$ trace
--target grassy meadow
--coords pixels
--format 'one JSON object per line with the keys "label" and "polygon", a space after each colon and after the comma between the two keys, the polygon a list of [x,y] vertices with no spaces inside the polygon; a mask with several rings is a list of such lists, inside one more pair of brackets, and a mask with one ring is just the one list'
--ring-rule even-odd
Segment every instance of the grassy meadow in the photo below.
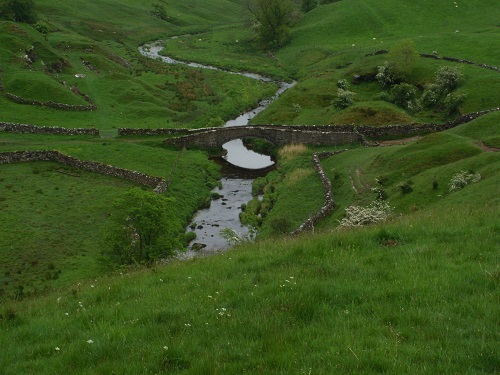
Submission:
{"label": "grassy meadow", "polygon": [[[117,267],[106,256],[105,230],[115,213],[114,200],[139,184],[46,162],[0,164],[0,374],[352,374],[367,373],[410,374],[495,374],[500,372],[499,327],[499,134],[499,111],[446,131],[400,141],[381,141],[380,147],[321,147],[289,145],[277,150],[277,169],[253,183],[256,198],[246,204],[241,219],[259,228],[258,240],[210,257]],[[166,178],[171,182],[165,196],[173,198],[171,222],[179,242],[186,242],[184,229],[196,211],[210,203],[210,192],[220,180],[220,167],[209,159],[209,151],[163,147],[161,136],[116,137],[116,128],[198,128],[219,125],[272,96],[278,86],[227,73],[165,64],[142,57],[137,47],[152,40],[165,39],[165,54],[176,59],[214,65],[230,71],[255,72],[280,80],[298,82],[251,121],[256,124],[323,125],[352,123],[379,126],[402,123],[445,122],[465,113],[499,107],[500,73],[480,66],[416,57],[406,69],[405,80],[416,88],[417,100],[435,80],[438,68],[456,67],[463,76],[453,93],[465,98],[453,112],[437,106],[408,110],[383,99],[392,93],[374,78],[380,66],[395,56],[391,53],[409,42],[418,51],[499,66],[497,4],[492,0],[463,2],[342,0],[320,6],[306,14],[296,15],[287,46],[270,53],[258,50],[241,0],[200,0],[141,2],[126,0],[105,0],[83,4],[74,0],[36,0],[38,19],[49,28],[46,36],[29,25],[0,19],[0,90],[31,100],[86,106],[85,94],[98,106],[94,111],[77,112],[15,103],[0,94],[0,122],[99,129],[102,137],[16,134],[0,131],[0,152],[24,150],[56,150],[81,159],[95,161]],[[337,205],[332,214],[317,224],[312,232],[294,238],[288,235],[323,205],[323,188],[311,161],[312,152],[345,149],[349,151],[322,160]],[[350,205],[368,206],[379,195],[392,209],[387,221],[359,228],[343,228],[339,225]],[[346,80],[354,101],[347,108],[336,107],[339,80]],[[450,182],[461,170],[481,177],[455,191],[450,191]]]}

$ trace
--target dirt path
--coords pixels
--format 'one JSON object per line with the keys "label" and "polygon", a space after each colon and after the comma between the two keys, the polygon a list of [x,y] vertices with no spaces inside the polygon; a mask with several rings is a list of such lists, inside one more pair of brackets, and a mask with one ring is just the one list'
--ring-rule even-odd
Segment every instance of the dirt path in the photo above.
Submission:
{"label": "dirt path", "polygon": [[495,147],[489,146],[488,146],[481,141],[479,141],[478,144],[480,148],[486,151],[495,152],[499,152],[500,150],[500,149]]}
{"label": "dirt path", "polygon": [[415,136],[410,138],[398,139],[393,140],[379,141],[377,142],[378,146],[384,147],[385,146],[402,145],[418,140],[422,138],[422,136]]}

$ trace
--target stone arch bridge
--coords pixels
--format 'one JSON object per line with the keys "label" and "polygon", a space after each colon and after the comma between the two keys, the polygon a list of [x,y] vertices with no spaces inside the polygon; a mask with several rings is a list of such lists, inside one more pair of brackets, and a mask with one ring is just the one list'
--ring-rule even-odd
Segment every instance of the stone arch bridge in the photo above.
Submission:
{"label": "stone arch bridge", "polygon": [[308,127],[306,129],[290,126],[257,125],[253,126],[240,126],[191,130],[184,135],[177,137],[170,138],[164,141],[165,144],[181,147],[215,148],[219,148],[224,144],[234,139],[251,138],[258,138],[266,140],[277,146],[281,146],[289,144],[330,145],[338,145],[354,143],[364,143],[364,137],[359,133],[350,131],[342,132],[322,129],[314,127]]}

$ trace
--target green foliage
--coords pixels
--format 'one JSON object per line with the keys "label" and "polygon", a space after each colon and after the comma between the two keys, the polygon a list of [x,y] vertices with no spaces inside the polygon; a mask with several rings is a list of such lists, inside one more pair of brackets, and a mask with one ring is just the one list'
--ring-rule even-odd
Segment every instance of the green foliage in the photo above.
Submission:
{"label": "green foliage", "polygon": [[349,84],[347,80],[346,79],[342,79],[337,81],[337,88],[344,90],[347,90],[349,88]]}
{"label": "green foliage", "polygon": [[37,23],[32,26],[37,30],[37,31],[45,36],[47,36],[49,33],[49,26],[46,22],[42,21],[38,21]]}
{"label": "green foliage", "polygon": [[463,104],[466,98],[466,94],[462,93],[458,93],[453,92],[449,93],[448,93],[444,99],[443,103],[445,110],[448,114],[453,114],[457,112],[458,112],[460,105]]}
{"label": "green foliage", "polygon": [[376,75],[376,79],[384,86],[389,87],[400,82],[405,78],[403,74],[396,65],[391,62],[387,61],[384,64],[378,67],[378,72]]}
{"label": "green foliage", "polygon": [[6,0],[2,3],[4,4],[0,3],[0,7],[4,9],[0,9],[0,13],[6,18],[10,18],[16,22],[22,22],[32,24],[37,21],[37,15],[35,9],[35,0]]}
{"label": "green foliage", "polygon": [[435,74],[435,82],[440,91],[445,92],[443,93],[448,93],[457,88],[460,83],[463,79],[463,75],[458,68],[449,66],[445,66],[438,69]]}
{"label": "green foliage", "polygon": [[269,50],[275,50],[281,48],[288,42],[292,17],[294,10],[294,3],[290,0],[250,0],[248,4],[248,9],[252,16],[257,35],[258,41],[262,49]]}
{"label": "green foliage", "polygon": [[390,92],[391,97],[391,101],[398,106],[403,108],[409,111],[417,111],[420,109],[419,104],[417,100],[417,93],[418,91],[416,87],[410,84],[406,83],[401,83],[392,86]]}
{"label": "green foliage", "polygon": [[354,96],[356,95],[354,92],[340,88],[338,88],[337,92],[337,96],[333,103],[336,108],[340,109],[344,109],[352,105],[354,101]]}
{"label": "green foliage", "polygon": [[116,213],[112,218],[112,223],[108,228],[107,238],[111,248],[109,255],[112,259],[120,264],[143,263],[148,263],[160,258],[164,258],[172,254],[175,249],[179,248],[179,242],[174,236],[176,232],[172,227],[172,215],[174,199],[165,197],[161,195],[135,188],[130,190],[117,199],[113,203]]}
{"label": "green foliage", "polygon": [[168,20],[168,16],[164,5],[160,3],[153,3],[152,5],[153,9],[152,14],[156,17],[160,18],[162,20],[166,21]]}

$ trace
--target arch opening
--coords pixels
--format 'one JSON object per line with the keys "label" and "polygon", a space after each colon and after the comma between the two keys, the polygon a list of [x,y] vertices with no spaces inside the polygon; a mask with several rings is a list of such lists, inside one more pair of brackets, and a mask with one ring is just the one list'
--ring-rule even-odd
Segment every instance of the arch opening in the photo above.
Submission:
{"label": "arch opening", "polygon": [[276,147],[273,143],[261,138],[246,138],[242,139],[235,139],[227,142],[222,145],[224,152],[223,159],[234,166],[250,170],[257,170],[269,168],[275,164]]}

